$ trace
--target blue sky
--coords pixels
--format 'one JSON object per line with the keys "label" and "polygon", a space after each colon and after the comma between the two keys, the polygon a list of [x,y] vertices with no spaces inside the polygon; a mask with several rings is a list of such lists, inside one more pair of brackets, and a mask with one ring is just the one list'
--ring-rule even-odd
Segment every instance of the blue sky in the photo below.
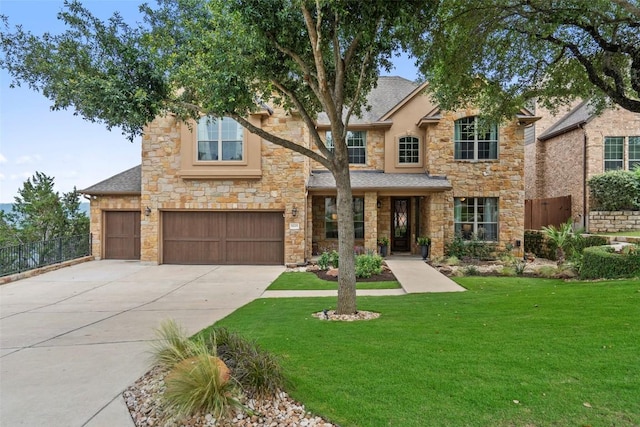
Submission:
{"label": "blue sky", "polygon": [[[0,203],[13,202],[18,190],[28,178],[38,171],[54,178],[57,192],[70,192],[74,186],[81,190],[140,163],[140,137],[131,143],[116,129],[109,131],[102,125],[88,122],[68,111],[50,111],[51,102],[42,95],[25,87],[10,89],[10,78],[4,70],[0,70]],[[8,16],[10,25],[18,24],[38,35],[47,32],[56,33],[65,30],[62,24],[57,18],[57,14],[63,7],[63,1],[51,0],[0,0],[0,14]],[[137,7],[144,1],[132,0],[83,0],[83,4],[96,15],[106,20],[116,10],[131,23],[141,20]],[[401,56],[396,62],[396,69],[389,74],[413,79],[417,77],[413,61]]]}

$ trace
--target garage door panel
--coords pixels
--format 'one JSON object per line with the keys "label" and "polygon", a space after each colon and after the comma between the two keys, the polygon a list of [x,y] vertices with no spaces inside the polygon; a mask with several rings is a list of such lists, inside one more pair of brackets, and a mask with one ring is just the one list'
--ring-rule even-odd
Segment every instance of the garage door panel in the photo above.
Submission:
{"label": "garage door panel", "polygon": [[104,213],[104,237],[105,241],[104,246],[104,259],[140,259],[140,211],[108,211]]}
{"label": "garage door panel", "polygon": [[265,265],[282,264],[283,260],[281,256],[282,248],[282,242],[271,242],[267,241],[257,242],[251,242],[227,241],[227,264],[246,264]]}
{"label": "garage door panel", "polygon": [[215,264],[219,262],[220,258],[220,242],[215,242],[181,241],[169,241],[165,243],[165,253],[172,254],[170,258],[164,262],[175,264]]}
{"label": "garage door panel", "polygon": [[163,262],[179,264],[271,264],[280,265],[284,263],[284,220],[281,213],[269,212],[163,212]]}

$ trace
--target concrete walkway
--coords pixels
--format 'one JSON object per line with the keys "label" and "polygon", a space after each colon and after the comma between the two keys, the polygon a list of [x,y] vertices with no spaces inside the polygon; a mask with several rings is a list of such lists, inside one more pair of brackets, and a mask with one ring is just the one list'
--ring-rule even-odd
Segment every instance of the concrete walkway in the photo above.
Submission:
{"label": "concrete walkway", "polygon": [[136,262],[102,260],[76,265],[0,286],[0,426],[99,427],[131,427],[133,423],[121,395],[124,390],[149,369],[149,343],[161,321],[172,317],[191,334],[213,323],[260,296],[269,284],[285,270],[282,266],[206,266],[148,265]]}
{"label": "concrete walkway", "polygon": [[[358,290],[357,296],[373,296],[404,295],[410,293],[460,292],[466,290],[425,262],[420,257],[404,256],[392,256],[385,259],[387,265],[392,271],[403,288],[400,289]],[[312,290],[308,291],[265,291],[261,297],[268,298],[291,297],[322,297],[337,296],[337,290]]]}

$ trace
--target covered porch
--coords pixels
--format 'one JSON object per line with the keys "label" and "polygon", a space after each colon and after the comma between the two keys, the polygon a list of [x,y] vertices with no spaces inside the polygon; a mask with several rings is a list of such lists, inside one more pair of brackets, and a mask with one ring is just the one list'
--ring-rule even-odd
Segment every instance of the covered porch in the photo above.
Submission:
{"label": "covered porch", "polygon": [[[355,250],[359,252],[378,251],[378,240],[383,237],[389,238],[389,254],[418,254],[420,250],[416,243],[417,236],[429,236],[432,240],[431,256],[441,256],[444,252],[444,243],[448,230],[453,224],[453,218],[451,214],[452,198],[451,184],[445,177],[436,177],[425,174],[391,174],[375,171],[351,171],[351,179],[354,203]],[[336,191],[334,177],[328,172],[321,171],[312,173],[308,183],[306,237],[307,235],[307,259],[338,248],[337,229]]]}

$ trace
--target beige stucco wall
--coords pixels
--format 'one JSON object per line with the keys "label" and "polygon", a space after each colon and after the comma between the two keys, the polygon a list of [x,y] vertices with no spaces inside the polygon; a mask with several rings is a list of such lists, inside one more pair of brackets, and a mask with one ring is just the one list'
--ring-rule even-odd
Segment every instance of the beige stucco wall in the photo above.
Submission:
{"label": "beige stucco wall", "polygon": [[[141,211],[141,207],[140,196],[134,195],[129,196],[121,195],[116,195],[112,196],[104,196],[92,197],[90,201],[90,230],[92,237],[92,255],[97,259],[103,258],[104,244],[104,218],[103,211]],[[144,216],[142,216],[144,224]]]}
{"label": "beige stucco wall", "polygon": [[[171,115],[157,119],[147,127],[142,140],[142,205],[151,207],[151,214],[141,227],[141,260],[161,262],[161,211],[166,210],[212,210],[225,211],[242,210],[283,212],[285,220],[285,264],[304,263],[306,242],[304,238],[307,209],[306,205],[305,182],[309,172],[309,162],[305,156],[262,140],[261,145],[261,177],[254,179],[210,178],[188,179],[180,177],[181,165],[182,128],[187,124],[177,122]],[[301,121],[280,111],[273,115],[261,117],[261,126],[265,131],[276,133],[287,139],[304,143],[307,139]],[[290,214],[294,204],[299,212],[295,218]],[[299,229],[290,229],[292,223],[300,224]]]}

